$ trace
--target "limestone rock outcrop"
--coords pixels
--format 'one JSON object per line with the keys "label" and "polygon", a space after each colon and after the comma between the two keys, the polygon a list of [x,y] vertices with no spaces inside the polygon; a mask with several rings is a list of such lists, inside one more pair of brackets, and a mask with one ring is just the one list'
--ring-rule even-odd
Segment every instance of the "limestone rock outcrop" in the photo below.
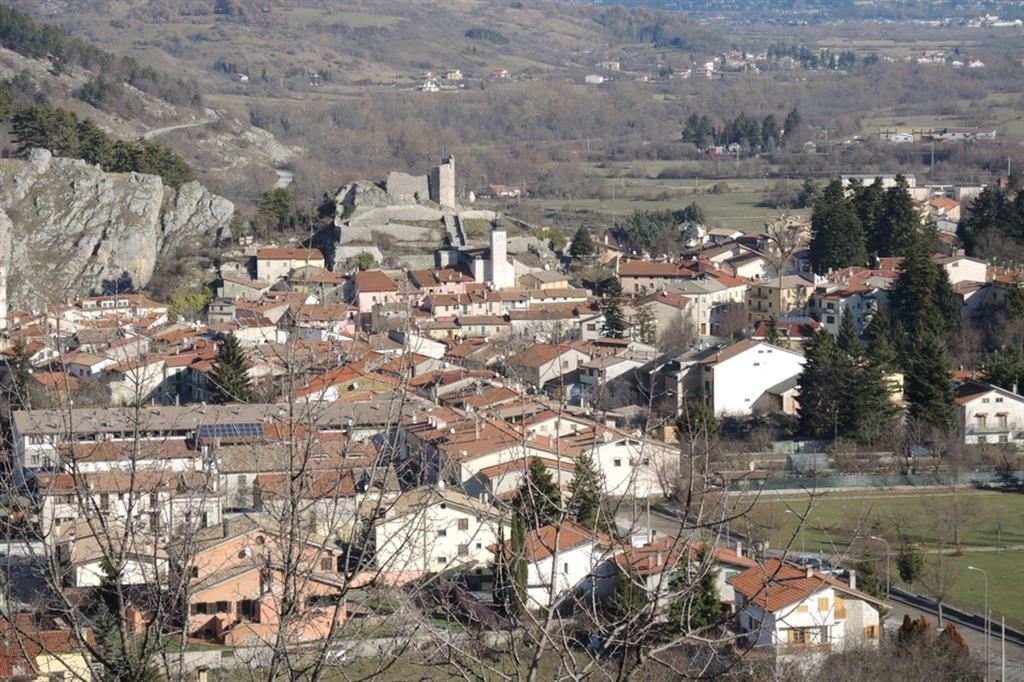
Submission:
{"label": "limestone rock outcrop", "polygon": [[12,305],[37,306],[62,300],[70,296],[119,288],[144,286],[151,277],[158,258],[169,253],[186,240],[209,238],[228,228],[234,208],[230,201],[210,193],[197,183],[188,183],[177,190],[164,186],[159,176],[134,173],[107,173],[80,160],[53,157],[47,150],[33,150],[27,159],[0,159],[0,208],[10,220],[8,295]]}

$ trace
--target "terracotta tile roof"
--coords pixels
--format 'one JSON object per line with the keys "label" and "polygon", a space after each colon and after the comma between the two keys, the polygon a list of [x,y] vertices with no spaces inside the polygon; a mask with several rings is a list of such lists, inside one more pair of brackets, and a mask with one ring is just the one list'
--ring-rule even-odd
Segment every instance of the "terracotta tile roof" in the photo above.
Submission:
{"label": "terracotta tile roof", "polygon": [[136,442],[128,441],[93,441],[71,442],[61,446],[61,455],[64,459],[79,463],[88,462],[123,462],[151,460],[186,459],[197,459],[201,452],[189,448],[185,440],[175,439],[165,439],[157,441]]}
{"label": "terracotta tile roof", "polygon": [[356,288],[358,292],[389,292],[398,290],[398,286],[388,275],[381,271],[362,271],[355,274],[354,279]]}
{"label": "terracotta tile roof", "polygon": [[801,566],[776,559],[771,559],[762,564],[758,564],[726,581],[751,602],[769,611],[773,612],[798,603],[825,589],[833,588],[875,604],[882,604],[877,599],[850,587],[832,576],[819,573]]}
{"label": "terracotta tile roof", "polygon": [[319,305],[301,305],[297,310],[295,314],[295,318],[299,323],[306,322],[316,322],[339,321],[346,320],[349,316],[352,307],[343,303],[335,303],[337,304]]}
{"label": "terracotta tile roof", "polygon": [[321,261],[325,258],[318,249],[296,248],[266,247],[257,250],[257,259],[262,260],[300,260]]}
{"label": "terracotta tile roof", "polygon": [[376,499],[367,500],[361,507],[361,516],[375,516],[380,509],[384,508],[386,518],[391,519],[403,516],[412,513],[420,513],[433,506],[443,504],[457,506],[480,514],[493,515],[498,515],[498,511],[491,505],[457,491],[430,486],[422,486],[403,493],[391,503],[383,503]]}
{"label": "terracotta tile roof", "polygon": [[651,277],[671,277],[690,278],[694,276],[693,272],[680,266],[678,262],[666,261],[632,260],[621,260],[618,267],[620,276]]}
{"label": "terracotta tile roof", "polygon": [[165,471],[161,469],[146,469],[133,472],[115,471],[88,473],[70,473],[42,474],[37,477],[40,494],[63,494],[77,490],[87,491],[93,493],[126,493],[168,491],[175,494],[207,494],[212,490],[213,482],[200,471]]}
{"label": "terracotta tile roof", "polygon": [[[527,533],[525,544],[525,559],[530,562],[536,562],[544,559],[558,552],[568,551],[587,544],[594,544],[606,546],[610,546],[614,543],[611,538],[604,533],[594,532],[572,521],[566,521],[562,525],[550,524]],[[511,557],[512,551],[511,541],[506,541],[503,549],[506,557]]]}
{"label": "terracotta tile roof", "polygon": [[81,383],[77,377],[60,372],[35,372],[31,374],[31,379],[43,386],[49,389],[64,389],[66,385],[68,390],[73,391],[77,390]]}
{"label": "terracotta tile roof", "polygon": [[108,357],[82,351],[73,351],[63,356],[63,364],[67,365],[72,364],[77,364],[90,367],[101,363],[110,361]]}
{"label": "terracotta tile roof", "polygon": [[436,270],[412,270],[408,272],[408,276],[411,282],[419,289],[439,286],[448,283],[469,283],[474,281],[473,278],[457,270],[450,268]]}
{"label": "terracotta tile roof", "polygon": [[538,368],[550,362],[572,350],[583,353],[570,344],[562,344],[558,345],[548,344],[536,344],[529,347],[523,351],[511,357],[508,362],[510,366],[514,366],[532,368]]}
{"label": "terracotta tile roof", "polygon": [[665,292],[659,292],[651,297],[651,302],[655,302],[661,304],[668,305],[681,310],[686,308],[690,302],[689,298],[680,294]]}
{"label": "terracotta tile roof", "polygon": [[[641,547],[628,546],[616,556],[616,561],[622,568],[628,568],[631,575],[642,576],[656,575],[667,571],[673,571],[681,561],[697,559],[704,545],[700,543],[693,543],[674,536],[663,536]],[[712,551],[712,557],[716,563],[749,568],[757,566],[756,560],[740,556],[733,551],[717,545]]]}
{"label": "terracotta tile roof", "polygon": [[[292,473],[261,473],[256,476],[254,484],[259,489],[260,494],[278,498],[293,496],[302,499],[315,499],[349,497],[355,497],[358,491],[357,484],[362,472],[353,470],[345,471],[328,471],[310,472],[296,479]],[[288,487],[291,480],[291,488]]]}
{"label": "terracotta tile roof", "polygon": [[261,290],[269,289],[271,285],[267,283],[257,280],[253,280],[243,277],[230,274],[222,274],[222,278],[225,282],[229,282],[252,289]]}
{"label": "terracotta tile roof", "polygon": [[573,461],[565,459],[561,460],[541,457],[522,457],[511,461],[482,468],[478,473],[489,478],[500,476],[512,471],[525,471],[534,460],[541,461],[548,469],[565,471],[571,473],[575,471],[576,466]]}

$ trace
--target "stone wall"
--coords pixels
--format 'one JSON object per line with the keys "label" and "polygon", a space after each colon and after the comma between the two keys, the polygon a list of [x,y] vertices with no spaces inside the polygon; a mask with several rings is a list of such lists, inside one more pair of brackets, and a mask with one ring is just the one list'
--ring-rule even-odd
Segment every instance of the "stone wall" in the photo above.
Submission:
{"label": "stone wall", "polygon": [[418,203],[430,199],[430,190],[427,175],[415,176],[401,172],[390,172],[385,181],[385,189],[392,203]]}

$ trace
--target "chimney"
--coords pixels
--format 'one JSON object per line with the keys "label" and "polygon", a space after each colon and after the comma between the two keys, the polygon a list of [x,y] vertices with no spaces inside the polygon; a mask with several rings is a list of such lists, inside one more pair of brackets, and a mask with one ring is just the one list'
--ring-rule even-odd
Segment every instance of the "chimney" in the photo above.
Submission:
{"label": "chimney", "polygon": [[481,431],[480,423],[479,419],[474,419],[475,433],[475,437],[478,441],[480,437],[480,429]]}
{"label": "chimney", "polygon": [[744,552],[743,544],[741,540],[736,540],[735,552],[738,557],[743,557],[743,550]]}
{"label": "chimney", "polygon": [[662,565],[662,553],[659,551],[655,553],[655,567],[661,567]]}
{"label": "chimney", "polygon": [[857,589],[856,571],[850,568],[849,573],[848,582],[850,589]]}
{"label": "chimney", "polygon": [[227,517],[222,517],[222,523],[221,521],[222,530],[222,534],[225,539],[229,536],[229,522]]}
{"label": "chimney", "polygon": [[805,569],[805,577],[809,579],[813,577],[813,570],[810,566],[806,566]]}

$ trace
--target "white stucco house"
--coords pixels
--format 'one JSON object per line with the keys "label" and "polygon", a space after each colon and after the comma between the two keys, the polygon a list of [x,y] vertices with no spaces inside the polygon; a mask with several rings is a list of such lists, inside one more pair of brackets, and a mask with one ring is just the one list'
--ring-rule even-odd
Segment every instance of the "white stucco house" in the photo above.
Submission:
{"label": "white stucco house", "polygon": [[701,390],[704,399],[717,415],[748,415],[753,413],[756,405],[765,393],[786,381],[801,374],[805,360],[802,353],[763,342],[749,339],[741,341],[710,355],[702,361]]}
{"label": "white stucco house", "polygon": [[590,360],[591,356],[570,344],[555,345],[538,343],[511,357],[508,361],[509,370],[514,378],[528,384],[538,387],[574,372],[583,364]]}
{"label": "white stucco house", "polygon": [[103,526],[95,520],[81,519],[74,523],[61,529],[53,543],[56,549],[55,556],[65,569],[68,585],[75,587],[99,587],[108,577],[110,560],[120,555],[122,563],[116,567],[118,580],[123,585],[142,585],[155,586],[169,575],[168,553],[156,543],[151,535],[134,531],[129,534],[121,523],[108,523]]}
{"label": "white stucco house", "polygon": [[856,647],[877,646],[880,636],[880,610],[884,605],[882,601],[856,589],[855,574],[851,573],[850,584],[843,583],[834,577],[816,572],[811,569],[776,559],[771,559],[732,577],[727,581],[735,590],[738,628],[747,646],[753,648],[773,648],[777,656],[798,655],[806,661]]}
{"label": "white stucco house", "polygon": [[361,506],[360,516],[376,520],[374,526],[375,560],[384,580],[398,584],[432,573],[440,573],[455,569],[479,573],[488,568],[493,559],[492,548],[498,539],[501,516],[493,506],[442,486],[425,486],[408,491],[392,501],[369,500]]}
{"label": "white stucco house", "polygon": [[960,422],[963,428],[965,444],[978,444],[993,443],[1021,445],[1024,441],[1024,397],[1010,391],[973,379],[960,384],[957,388],[956,400],[958,405]]}
{"label": "white stucco house", "polygon": [[[602,599],[613,584],[612,578],[616,570],[613,558],[614,548],[612,539],[602,533],[595,533],[572,521],[568,521],[560,525],[552,524],[527,532],[525,547],[525,557],[528,569],[527,592],[527,609],[539,609],[561,604],[572,597]],[[504,551],[506,560],[511,558],[511,541],[507,541],[502,547],[492,547],[496,552]],[[495,560],[501,560],[500,554]]]}

